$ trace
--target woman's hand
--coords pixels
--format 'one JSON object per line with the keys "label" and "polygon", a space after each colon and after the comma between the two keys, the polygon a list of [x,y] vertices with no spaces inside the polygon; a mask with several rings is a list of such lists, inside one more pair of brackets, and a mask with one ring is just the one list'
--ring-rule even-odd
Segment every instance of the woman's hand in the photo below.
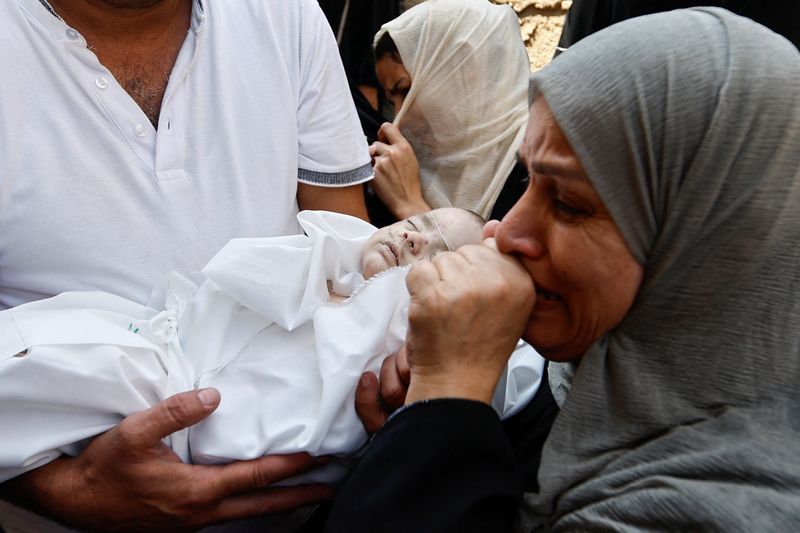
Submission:
{"label": "woman's hand", "polygon": [[436,255],[432,262],[417,263],[406,280],[412,297],[409,312],[409,331],[406,342],[398,352],[387,357],[381,366],[380,379],[370,371],[362,375],[356,391],[356,410],[367,432],[376,433],[392,412],[404,404],[425,399],[449,397],[473,399],[490,403],[499,377],[527,322],[535,301],[535,291],[529,275],[515,258],[499,253],[492,237],[498,221],[489,221],[484,231],[485,242],[481,245],[461,247],[457,252]]}
{"label": "woman's hand", "polygon": [[405,404],[432,398],[466,398],[490,403],[498,379],[529,319],[535,300],[534,286],[528,273],[516,258],[498,252],[493,238],[488,238],[483,244],[461,247],[457,252],[437,254],[432,261],[417,263],[408,274],[407,283],[411,297],[409,308],[409,330],[405,344],[410,370],[410,382]]}
{"label": "woman's hand", "polygon": [[378,140],[371,145],[369,149],[370,154],[373,159],[375,178],[370,184],[374,191],[395,217],[401,220],[418,213],[429,211],[430,207],[422,197],[420,179],[419,164],[412,147],[394,124],[386,122],[382,125],[378,133]]}

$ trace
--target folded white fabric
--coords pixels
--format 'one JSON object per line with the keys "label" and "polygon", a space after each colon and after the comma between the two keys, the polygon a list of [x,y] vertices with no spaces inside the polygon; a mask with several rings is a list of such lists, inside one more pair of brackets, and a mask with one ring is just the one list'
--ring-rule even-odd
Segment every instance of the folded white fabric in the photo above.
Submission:
{"label": "folded white fabric", "polygon": [[[353,407],[355,384],[364,370],[377,371],[384,357],[400,347],[406,334],[408,295],[405,285],[406,268],[396,267],[365,281],[359,272],[361,247],[376,228],[358,219],[326,212],[303,212],[297,216],[307,235],[230,241],[203,269],[204,281],[198,286],[175,273],[159,286],[149,307],[101,292],[68,293],[0,312],[0,476],[0,482],[52,461],[62,453],[76,455],[93,437],[117,424],[123,417],[148,408],[175,393],[194,388],[217,387],[223,396],[219,408],[204,422],[170,436],[166,442],[185,461],[211,464],[253,458],[269,453],[308,452],[315,455],[351,456],[368,440]],[[544,361],[525,343],[515,352],[495,394],[494,405],[500,414],[512,415],[532,398],[539,386]],[[337,293],[351,296],[341,304],[328,302],[327,279]],[[328,481],[342,473],[334,468],[325,476]]]}

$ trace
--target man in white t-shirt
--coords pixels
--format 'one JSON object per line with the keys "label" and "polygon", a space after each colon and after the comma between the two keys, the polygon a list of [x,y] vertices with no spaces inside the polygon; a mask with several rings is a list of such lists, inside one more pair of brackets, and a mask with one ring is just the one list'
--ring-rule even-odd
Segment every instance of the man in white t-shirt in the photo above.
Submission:
{"label": "man in white t-shirt", "polygon": [[[366,217],[360,184],[372,177],[369,158],[331,32],[315,0],[10,0],[0,3],[0,272],[0,310],[69,290],[104,290],[147,304],[150,287],[168,271],[197,272],[228,239],[298,233],[295,215],[299,209],[326,209]],[[77,458],[57,460],[0,487],[2,496],[75,527],[131,530],[191,527],[289,509],[325,498],[330,492],[324,487],[268,488],[271,484],[313,466],[306,455],[272,457],[220,467],[183,465],[160,441],[163,437],[206,418],[221,401],[214,390],[180,394],[149,410],[133,416],[99,438]],[[0,514],[0,524],[11,530],[5,514]]]}

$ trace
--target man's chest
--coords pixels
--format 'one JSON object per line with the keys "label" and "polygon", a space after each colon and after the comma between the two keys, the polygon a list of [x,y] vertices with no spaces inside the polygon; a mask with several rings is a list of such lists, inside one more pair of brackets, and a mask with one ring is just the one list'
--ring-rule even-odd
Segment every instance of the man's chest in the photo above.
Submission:
{"label": "man's chest", "polygon": [[167,88],[170,76],[181,47],[181,41],[175,41],[156,48],[149,48],[138,52],[121,55],[116,53],[104,55],[97,51],[98,59],[111,73],[120,85],[141,109],[153,126],[157,128],[161,107]]}

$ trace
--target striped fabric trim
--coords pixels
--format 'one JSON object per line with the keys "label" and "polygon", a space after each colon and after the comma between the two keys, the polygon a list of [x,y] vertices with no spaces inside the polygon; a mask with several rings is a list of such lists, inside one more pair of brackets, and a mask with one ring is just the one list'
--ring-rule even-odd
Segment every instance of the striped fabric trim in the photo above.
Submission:
{"label": "striped fabric trim", "polygon": [[343,172],[335,173],[327,173],[307,170],[302,168],[298,169],[298,178],[301,182],[313,185],[333,187],[342,186],[353,185],[365,182],[372,178],[374,174],[371,164],[369,163],[355,169]]}
{"label": "striped fabric trim", "polygon": [[58,19],[63,20],[61,18],[55,11],[52,7],[47,0],[40,0],[40,2],[48,11],[49,12]]}

